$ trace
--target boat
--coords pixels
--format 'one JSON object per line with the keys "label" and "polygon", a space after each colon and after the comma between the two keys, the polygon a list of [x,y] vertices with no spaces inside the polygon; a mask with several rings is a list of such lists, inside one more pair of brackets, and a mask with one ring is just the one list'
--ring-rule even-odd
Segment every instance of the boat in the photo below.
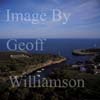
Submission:
{"label": "boat", "polygon": [[38,70],[37,73],[41,73],[41,70]]}
{"label": "boat", "polygon": [[41,77],[39,76],[41,75],[37,74],[38,77]]}
{"label": "boat", "polygon": [[40,70],[44,71],[46,69],[43,68]]}

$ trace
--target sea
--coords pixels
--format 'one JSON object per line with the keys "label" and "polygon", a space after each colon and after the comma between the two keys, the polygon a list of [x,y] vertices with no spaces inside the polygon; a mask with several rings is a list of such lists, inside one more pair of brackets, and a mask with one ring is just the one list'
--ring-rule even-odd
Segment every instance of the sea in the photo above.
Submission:
{"label": "sea", "polygon": [[[73,64],[77,62],[77,61],[81,61],[83,62],[87,60],[88,59],[90,58],[87,56],[76,56],[72,55],[72,51],[75,49],[80,49],[95,48],[100,48],[100,39],[46,39],[46,43],[45,41],[44,45],[43,49],[44,48],[42,51],[35,51],[35,49],[34,49],[30,51],[27,51],[33,53],[38,53],[43,54],[41,53],[45,54],[43,53],[48,54],[46,53],[51,54],[53,54],[60,55],[67,58],[69,60],[65,63]],[[58,65],[52,65],[54,66],[49,66],[44,69],[38,69],[41,71],[37,71],[30,74],[36,76],[37,81],[39,79],[41,79],[47,77],[52,71],[53,69],[58,67]],[[7,41],[10,39],[0,39],[0,51],[9,51],[9,49],[7,47]],[[11,40],[16,40],[16,45],[18,46],[19,43],[23,42],[27,44],[28,42],[32,42],[34,45],[35,46],[36,39],[13,39]],[[12,49],[15,43],[15,41],[12,41],[11,45],[10,45],[11,47]]]}
{"label": "sea", "polygon": [[[47,53],[59,55],[66,57],[68,60],[69,58],[68,63],[75,63],[77,61],[83,61],[89,58],[86,56],[76,56],[72,55],[72,51],[75,49],[80,49],[95,48],[100,48],[100,39],[46,39],[46,41],[44,41],[43,50],[40,50],[36,51],[35,49],[27,51],[25,47],[25,51],[33,53],[43,53],[47,54]],[[17,46],[22,42],[24,42],[26,44],[30,42],[33,43],[34,49],[35,47],[35,43],[37,39],[0,39],[0,51],[10,51],[7,47],[7,42],[8,40],[12,40],[10,44],[10,47],[13,48],[14,48],[14,45],[18,45]],[[16,52],[18,49],[17,47]]]}

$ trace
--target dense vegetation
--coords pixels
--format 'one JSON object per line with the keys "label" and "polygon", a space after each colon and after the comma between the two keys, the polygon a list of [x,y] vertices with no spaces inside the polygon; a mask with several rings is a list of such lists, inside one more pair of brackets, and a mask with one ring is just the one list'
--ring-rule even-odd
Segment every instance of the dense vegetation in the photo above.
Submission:
{"label": "dense vegetation", "polygon": [[[36,65],[42,63],[44,63],[50,60],[54,61],[57,60],[61,59],[62,58],[56,55],[46,54],[32,54],[20,52],[0,52],[0,75],[5,76],[6,76],[10,74],[15,71],[16,72],[18,72],[16,73],[23,71],[21,70],[26,69],[27,70],[30,64],[31,65]],[[15,58],[11,58],[11,55],[17,56],[19,56]],[[20,57],[21,54],[22,57]]]}
{"label": "dense vegetation", "polygon": [[93,62],[100,63],[100,54],[98,55],[96,55],[93,60],[95,61]]}
{"label": "dense vegetation", "polygon": [[[51,74],[46,78],[49,79],[62,79],[60,80],[67,79],[83,79],[85,82],[85,87],[83,88],[76,87],[72,88],[68,87],[64,88],[51,87],[53,88],[22,88],[24,87],[17,88],[13,88],[9,87],[9,84],[5,83],[0,83],[0,100],[100,100],[100,74],[95,75],[88,73],[81,72],[77,70],[71,68],[71,65],[69,65],[65,63],[64,63],[57,66],[61,66],[59,67],[54,69]],[[24,58],[20,60],[18,59],[14,59],[9,63],[15,62],[16,64],[33,64],[33,61],[36,64],[40,62],[45,62],[45,60],[49,60],[50,58],[54,60],[56,59],[60,59],[58,57],[54,55],[52,56],[48,54],[49,55],[39,55],[35,54],[34,57],[30,55],[31,57],[29,61]],[[99,55],[94,58],[94,61],[99,63],[100,61],[98,61],[100,57]],[[5,66],[8,67],[3,69],[9,70],[8,69],[9,67]],[[6,61],[8,62],[9,62],[9,60]],[[8,64],[6,62],[4,63]],[[2,65],[4,64],[2,63],[1,63]],[[11,64],[13,65],[15,63]],[[1,69],[3,70],[2,67]],[[26,62],[27,60],[27,63]],[[10,66],[11,68],[11,65]]]}
{"label": "dense vegetation", "polygon": [[[5,87],[1,93],[0,94],[0,100],[100,100],[100,75],[94,75],[86,73],[82,73],[76,70],[72,70],[70,67],[70,65],[62,64],[62,67],[58,68],[59,69],[54,69],[52,74],[47,78],[52,79],[58,79],[56,78],[63,79],[84,79],[85,81],[85,86],[86,87],[82,88],[77,87],[73,88],[68,87],[64,88],[58,88],[54,87],[50,88],[9,88]],[[4,85],[6,86],[8,85]]]}

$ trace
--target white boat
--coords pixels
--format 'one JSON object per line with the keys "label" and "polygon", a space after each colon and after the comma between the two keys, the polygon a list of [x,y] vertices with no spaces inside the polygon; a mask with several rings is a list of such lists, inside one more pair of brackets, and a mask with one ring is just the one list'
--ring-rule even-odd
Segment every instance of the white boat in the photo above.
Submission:
{"label": "white boat", "polygon": [[41,70],[38,70],[37,73],[41,73]]}
{"label": "white boat", "polygon": [[44,71],[46,69],[43,68],[40,70]]}
{"label": "white boat", "polygon": [[39,76],[41,75],[37,74],[38,77],[41,77]]}

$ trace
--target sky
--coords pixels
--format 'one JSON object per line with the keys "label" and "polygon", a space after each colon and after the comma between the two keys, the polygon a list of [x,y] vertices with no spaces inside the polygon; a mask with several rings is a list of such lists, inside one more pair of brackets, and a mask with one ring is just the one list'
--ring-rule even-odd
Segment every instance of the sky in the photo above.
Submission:
{"label": "sky", "polygon": [[[100,38],[100,0],[0,0],[0,38]],[[39,23],[33,24],[29,21],[17,21],[19,22],[13,21],[7,21],[6,18],[7,17],[6,13],[7,9],[9,9],[11,13],[22,13],[23,15],[28,12],[31,15],[35,13],[38,13],[40,17],[41,12],[42,13],[46,13],[47,14],[46,19],[46,21],[42,23],[41,20]],[[53,13],[51,12],[54,10],[60,10],[61,12],[61,20],[59,21],[52,21],[52,17]],[[65,16],[63,15],[67,15],[68,19],[66,23],[63,24],[63,21],[65,21]],[[68,14],[70,14],[69,18],[68,15]]]}

